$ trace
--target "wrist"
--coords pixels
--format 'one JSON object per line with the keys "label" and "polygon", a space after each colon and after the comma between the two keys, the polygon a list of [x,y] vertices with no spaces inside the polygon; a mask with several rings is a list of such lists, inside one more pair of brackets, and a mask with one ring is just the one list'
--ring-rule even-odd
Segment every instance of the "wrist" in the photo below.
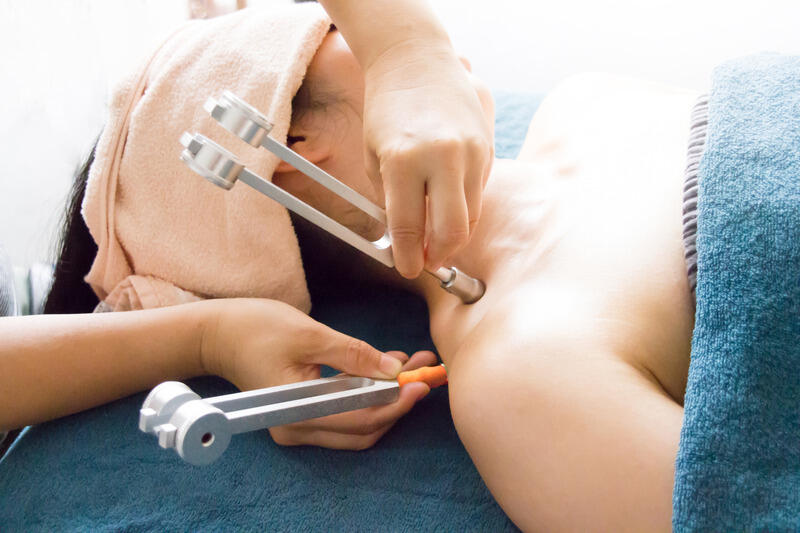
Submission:
{"label": "wrist", "polygon": [[400,45],[413,41],[437,42],[450,46],[449,36],[426,0],[334,0],[319,0],[344,37],[364,71],[370,68],[377,58]]}
{"label": "wrist", "polygon": [[455,66],[462,68],[454,49],[446,36],[442,39],[415,36],[410,38],[395,42],[373,57],[369,64],[363,66],[366,81],[386,75],[391,75],[400,71],[405,71],[410,68],[416,70],[433,73],[439,72],[442,67]]}
{"label": "wrist", "polygon": [[448,36],[444,33],[438,35],[434,33],[426,35],[415,34],[386,41],[380,46],[374,46],[372,52],[364,61],[360,61],[365,73],[387,66],[395,67],[411,63],[424,62],[430,60],[436,61],[440,59],[457,59],[454,49]]}

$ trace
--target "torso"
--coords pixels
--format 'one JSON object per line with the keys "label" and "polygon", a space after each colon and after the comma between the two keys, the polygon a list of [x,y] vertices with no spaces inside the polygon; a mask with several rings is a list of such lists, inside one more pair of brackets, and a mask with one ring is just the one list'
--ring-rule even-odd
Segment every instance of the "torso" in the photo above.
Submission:
{"label": "torso", "polygon": [[485,281],[489,290],[480,301],[467,307],[429,283],[423,289],[430,307],[432,335],[445,364],[479,346],[490,346],[499,353],[522,353],[544,343],[567,343],[591,353],[611,353],[637,368],[677,402],[682,403],[688,369],[694,306],[687,282],[681,235],[681,201],[689,116],[696,95],[639,82],[591,75],[569,80],[551,94],[536,114],[518,160],[497,160],[485,192],[482,216],[469,245],[455,258],[454,265]]}

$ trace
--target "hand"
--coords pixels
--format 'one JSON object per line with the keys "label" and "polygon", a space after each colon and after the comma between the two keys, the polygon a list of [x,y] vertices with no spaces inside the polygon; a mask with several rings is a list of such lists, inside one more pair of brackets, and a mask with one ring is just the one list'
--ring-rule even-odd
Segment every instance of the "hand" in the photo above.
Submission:
{"label": "hand", "polygon": [[466,244],[480,215],[482,191],[490,172],[493,159],[493,105],[488,91],[469,76],[467,63],[461,64],[449,46],[412,42],[395,46],[374,61],[365,72],[364,133],[367,171],[377,188],[384,191],[389,230],[392,240],[396,268],[404,277],[415,278],[425,268],[435,270]]}
{"label": "hand", "polygon": [[[382,353],[363,342],[333,330],[286,304],[274,300],[235,299],[215,301],[216,309],[204,336],[201,351],[206,371],[226,378],[242,391],[319,378],[321,363],[350,374],[385,379],[394,378],[402,370],[408,370],[435,363],[437,358],[430,352],[418,352],[409,359],[403,352]],[[411,383],[402,387],[398,400],[392,404],[343,413],[269,429],[276,443],[283,445],[313,445],[331,448],[360,450],[370,447],[402,416],[410,410],[417,401],[430,391],[425,383]]]}

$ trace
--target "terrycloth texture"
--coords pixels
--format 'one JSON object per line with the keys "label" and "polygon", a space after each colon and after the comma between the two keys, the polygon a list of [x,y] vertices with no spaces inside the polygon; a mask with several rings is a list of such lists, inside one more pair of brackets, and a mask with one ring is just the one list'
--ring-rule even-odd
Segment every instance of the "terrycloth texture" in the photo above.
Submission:
{"label": "terrycloth texture", "polygon": [[298,245],[286,209],[248,187],[238,186],[227,192],[203,180],[178,159],[182,132],[200,132],[233,149],[256,173],[269,178],[278,162],[277,157],[239,141],[220,126],[202,108],[206,99],[229,89],[262,111],[275,125],[270,135],[285,142],[291,118],[291,102],[315,53],[330,27],[330,20],[320,6],[309,4],[268,9],[248,9],[216,19],[192,22],[173,34],[140,68],[114,91],[108,123],[99,141],[83,205],[83,215],[98,246],[98,255],[86,279],[101,299],[114,310],[170,305],[204,297],[265,297],[282,300],[308,312],[310,305]]}
{"label": "terrycloth texture", "polygon": [[[290,448],[275,446],[263,431],[236,435],[220,461],[208,467],[192,467],[182,462],[174,452],[161,450],[153,437],[137,431],[138,411],[146,393],[30,429],[0,464],[0,531],[42,531],[462,531],[493,532],[516,531],[484,485],[455,432],[450,413],[446,386],[433,390],[372,449],[362,452],[343,452],[310,447]],[[383,288],[354,285],[352,280],[331,279],[338,272],[313,261],[314,250],[303,250],[309,285],[315,303],[313,317],[341,331],[363,339],[382,349],[401,349],[409,352],[434,348],[427,331],[427,315],[424,302],[406,294]],[[499,157],[516,157],[539,97],[505,93],[497,96],[496,150]],[[233,388],[218,379],[191,380],[190,387],[205,396],[230,392]],[[309,229],[297,222],[298,233]]]}
{"label": "terrycloth texture", "polygon": [[676,466],[673,524],[676,531],[800,531],[800,57],[761,55],[726,63],[715,71],[710,99],[706,150],[701,162],[697,232],[697,313],[680,445]]}

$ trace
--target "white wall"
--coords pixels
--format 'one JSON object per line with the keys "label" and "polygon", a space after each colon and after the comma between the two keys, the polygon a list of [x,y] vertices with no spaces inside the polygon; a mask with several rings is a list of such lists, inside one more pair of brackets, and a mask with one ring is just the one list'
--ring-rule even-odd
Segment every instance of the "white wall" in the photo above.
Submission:
{"label": "white wall", "polygon": [[474,72],[485,79],[495,88],[541,91],[550,89],[559,80],[572,73],[595,70],[625,74],[698,89],[705,87],[712,67],[725,59],[766,50],[800,54],[800,3],[796,0],[512,0],[433,0],[432,5],[445,24],[457,49],[472,62]]}
{"label": "white wall", "polygon": [[[0,0],[0,171],[0,242],[7,247],[18,266],[51,259],[48,254],[74,169],[101,127],[109,84],[151,45],[187,17],[187,0]],[[474,71],[496,89],[544,92],[569,73],[591,70],[617,72],[695,88],[705,87],[711,67],[723,59],[762,50],[800,53],[800,2],[785,0],[740,1],[700,0],[569,0],[533,1],[509,0],[432,0],[432,5],[443,20],[457,49],[471,60]],[[252,0],[256,3],[289,0]]]}
{"label": "white wall", "polygon": [[74,170],[102,127],[108,86],[164,34],[186,17],[186,0],[0,0],[0,150],[0,241],[8,250],[15,264],[27,265],[37,261],[48,261]]}

